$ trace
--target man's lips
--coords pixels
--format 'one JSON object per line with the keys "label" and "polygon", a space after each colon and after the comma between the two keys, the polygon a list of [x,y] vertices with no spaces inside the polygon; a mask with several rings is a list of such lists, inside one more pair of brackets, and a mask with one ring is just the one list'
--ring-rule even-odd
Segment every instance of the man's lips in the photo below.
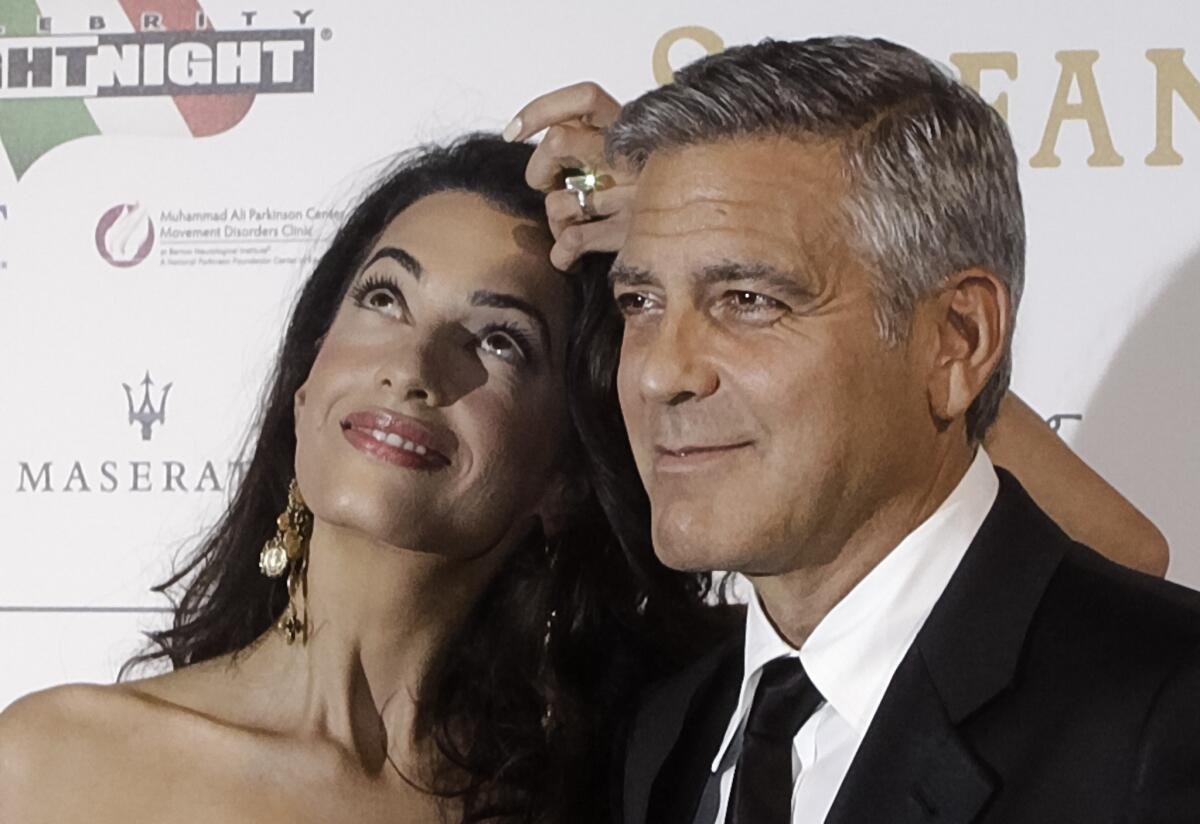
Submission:
{"label": "man's lips", "polygon": [[713,444],[676,446],[654,445],[656,463],[665,466],[693,464],[720,457],[752,445],[754,441],[749,440],[722,444]]}
{"label": "man's lips", "polygon": [[341,420],[341,427],[345,436],[356,448],[392,463],[415,468],[439,468],[449,465],[457,446],[457,438],[448,430],[426,424],[415,419],[389,410],[362,410],[350,414]]}

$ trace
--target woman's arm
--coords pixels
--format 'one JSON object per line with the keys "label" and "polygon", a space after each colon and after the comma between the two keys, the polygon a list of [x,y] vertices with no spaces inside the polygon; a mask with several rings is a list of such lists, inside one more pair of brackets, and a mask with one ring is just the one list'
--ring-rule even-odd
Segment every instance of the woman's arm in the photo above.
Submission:
{"label": "woman's arm", "polygon": [[1072,538],[1093,548],[1116,562],[1158,576],[1166,574],[1169,559],[1167,542],[1155,525],[1075,454],[1036,412],[1010,391],[1002,402],[997,420],[985,437],[984,444],[993,461],[1013,473],[1036,501]]}

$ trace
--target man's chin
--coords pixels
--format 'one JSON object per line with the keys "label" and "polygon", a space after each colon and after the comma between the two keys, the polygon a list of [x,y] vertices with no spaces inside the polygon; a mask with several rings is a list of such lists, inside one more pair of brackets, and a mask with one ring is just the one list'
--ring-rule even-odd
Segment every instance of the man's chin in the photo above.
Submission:
{"label": "man's chin", "polygon": [[681,538],[680,536],[660,537],[656,535],[654,541],[654,549],[659,561],[669,568],[680,572],[708,572],[720,570],[729,570],[743,560],[736,549],[724,547],[721,543],[710,540]]}
{"label": "man's chin", "polygon": [[751,524],[746,518],[739,518],[719,507],[715,508],[712,501],[721,496],[669,494],[662,494],[663,490],[651,490],[651,535],[655,552],[661,562],[669,568],[681,571],[699,572],[739,568],[746,564],[747,556],[755,553],[755,534]]}

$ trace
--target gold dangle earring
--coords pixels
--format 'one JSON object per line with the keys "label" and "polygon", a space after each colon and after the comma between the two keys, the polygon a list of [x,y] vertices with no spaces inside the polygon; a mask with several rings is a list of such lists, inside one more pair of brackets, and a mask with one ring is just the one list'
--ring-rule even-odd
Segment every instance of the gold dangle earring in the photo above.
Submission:
{"label": "gold dangle earring", "polygon": [[[302,613],[306,584],[306,571],[308,546],[313,524],[312,513],[305,505],[297,483],[294,477],[289,484],[287,508],[277,518],[277,532],[263,547],[260,554],[259,565],[262,574],[275,579],[287,573],[288,605],[276,625],[284,634],[288,644],[293,643],[298,636],[307,641],[307,615]],[[296,605],[301,601],[300,610]]]}

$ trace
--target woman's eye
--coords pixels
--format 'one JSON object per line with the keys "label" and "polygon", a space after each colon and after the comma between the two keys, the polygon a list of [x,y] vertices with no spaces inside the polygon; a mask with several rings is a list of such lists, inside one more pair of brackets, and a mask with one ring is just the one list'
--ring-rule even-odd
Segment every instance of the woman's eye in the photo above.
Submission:
{"label": "woman's eye", "polygon": [[386,290],[381,289],[377,289],[370,292],[364,299],[364,303],[372,308],[385,309],[395,306],[396,302],[395,296]]}
{"label": "woman's eye", "polygon": [[486,352],[507,361],[514,362],[525,359],[525,354],[522,348],[509,333],[493,331],[484,334],[479,341],[479,347]]}
{"label": "woman's eye", "polygon": [[392,316],[400,315],[406,311],[406,305],[402,294],[398,286],[389,277],[381,276],[374,276],[365,279],[354,287],[351,293],[351,298],[356,305]]}

